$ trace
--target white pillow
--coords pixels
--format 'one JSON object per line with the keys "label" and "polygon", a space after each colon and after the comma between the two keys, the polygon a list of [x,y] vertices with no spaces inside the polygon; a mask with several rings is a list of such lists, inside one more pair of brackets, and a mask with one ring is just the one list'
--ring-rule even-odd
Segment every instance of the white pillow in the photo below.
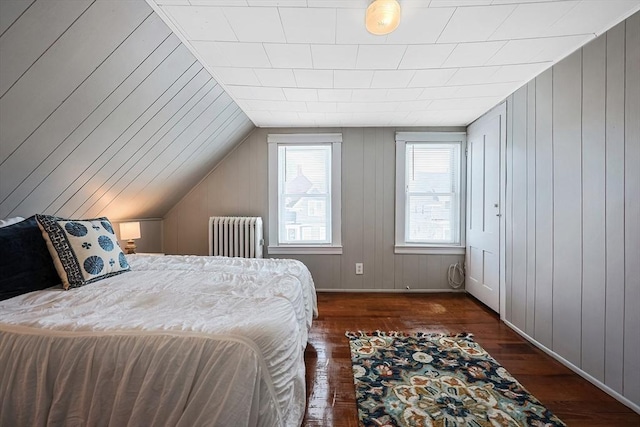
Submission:
{"label": "white pillow", "polygon": [[0,228],[5,227],[22,221],[25,219],[22,217],[12,217],[14,218],[9,218],[0,220]]}
{"label": "white pillow", "polygon": [[64,219],[46,215],[36,215],[36,218],[59,276],[65,289],[79,287],[118,274],[129,271],[129,266],[125,256],[118,244],[112,225],[106,217],[82,220]]}

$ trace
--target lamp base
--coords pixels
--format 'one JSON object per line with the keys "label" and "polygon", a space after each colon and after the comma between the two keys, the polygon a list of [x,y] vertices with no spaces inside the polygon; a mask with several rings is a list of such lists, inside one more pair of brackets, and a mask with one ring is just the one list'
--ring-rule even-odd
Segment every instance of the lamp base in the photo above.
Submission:
{"label": "lamp base", "polygon": [[134,240],[129,240],[128,239],[127,244],[125,247],[125,253],[128,254],[135,254],[136,246]]}

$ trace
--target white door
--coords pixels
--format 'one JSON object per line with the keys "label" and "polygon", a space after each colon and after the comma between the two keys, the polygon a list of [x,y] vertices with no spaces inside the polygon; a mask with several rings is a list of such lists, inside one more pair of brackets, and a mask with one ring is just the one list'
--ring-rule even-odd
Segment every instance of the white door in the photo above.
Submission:
{"label": "white door", "polygon": [[500,106],[473,124],[468,129],[467,146],[467,223],[466,266],[466,290],[496,312],[500,311],[500,215],[501,210],[500,189],[500,178],[501,152],[504,124],[504,106]]}

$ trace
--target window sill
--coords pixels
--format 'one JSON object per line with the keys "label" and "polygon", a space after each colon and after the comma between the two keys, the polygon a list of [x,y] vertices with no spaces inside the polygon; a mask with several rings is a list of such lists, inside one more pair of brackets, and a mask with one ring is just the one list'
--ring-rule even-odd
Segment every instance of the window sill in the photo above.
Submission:
{"label": "window sill", "polygon": [[300,255],[316,255],[327,254],[338,255],[342,254],[342,246],[268,246],[268,254],[271,255],[297,254]]}
{"label": "window sill", "polygon": [[400,245],[396,245],[394,248],[394,252],[397,254],[426,254],[453,255],[464,255],[466,252],[466,248],[463,246],[422,246]]}

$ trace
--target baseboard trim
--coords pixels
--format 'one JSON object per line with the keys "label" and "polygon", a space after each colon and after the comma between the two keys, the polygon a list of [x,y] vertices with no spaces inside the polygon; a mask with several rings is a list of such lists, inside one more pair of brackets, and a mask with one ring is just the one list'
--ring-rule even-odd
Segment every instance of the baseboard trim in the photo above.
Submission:
{"label": "baseboard trim", "polygon": [[618,392],[614,390],[572,363],[562,357],[534,339],[510,322],[505,320],[504,321],[505,324],[528,341],[550,356],[588,381],[597,387],[637,413],[640,413],[640,405],[636,404],[625,397]]}
{"label": "baseboard trim", "polygon": [[465,293],[465,289],[323,289],[317,288],[315,292],[330,292],[353,293]]}

